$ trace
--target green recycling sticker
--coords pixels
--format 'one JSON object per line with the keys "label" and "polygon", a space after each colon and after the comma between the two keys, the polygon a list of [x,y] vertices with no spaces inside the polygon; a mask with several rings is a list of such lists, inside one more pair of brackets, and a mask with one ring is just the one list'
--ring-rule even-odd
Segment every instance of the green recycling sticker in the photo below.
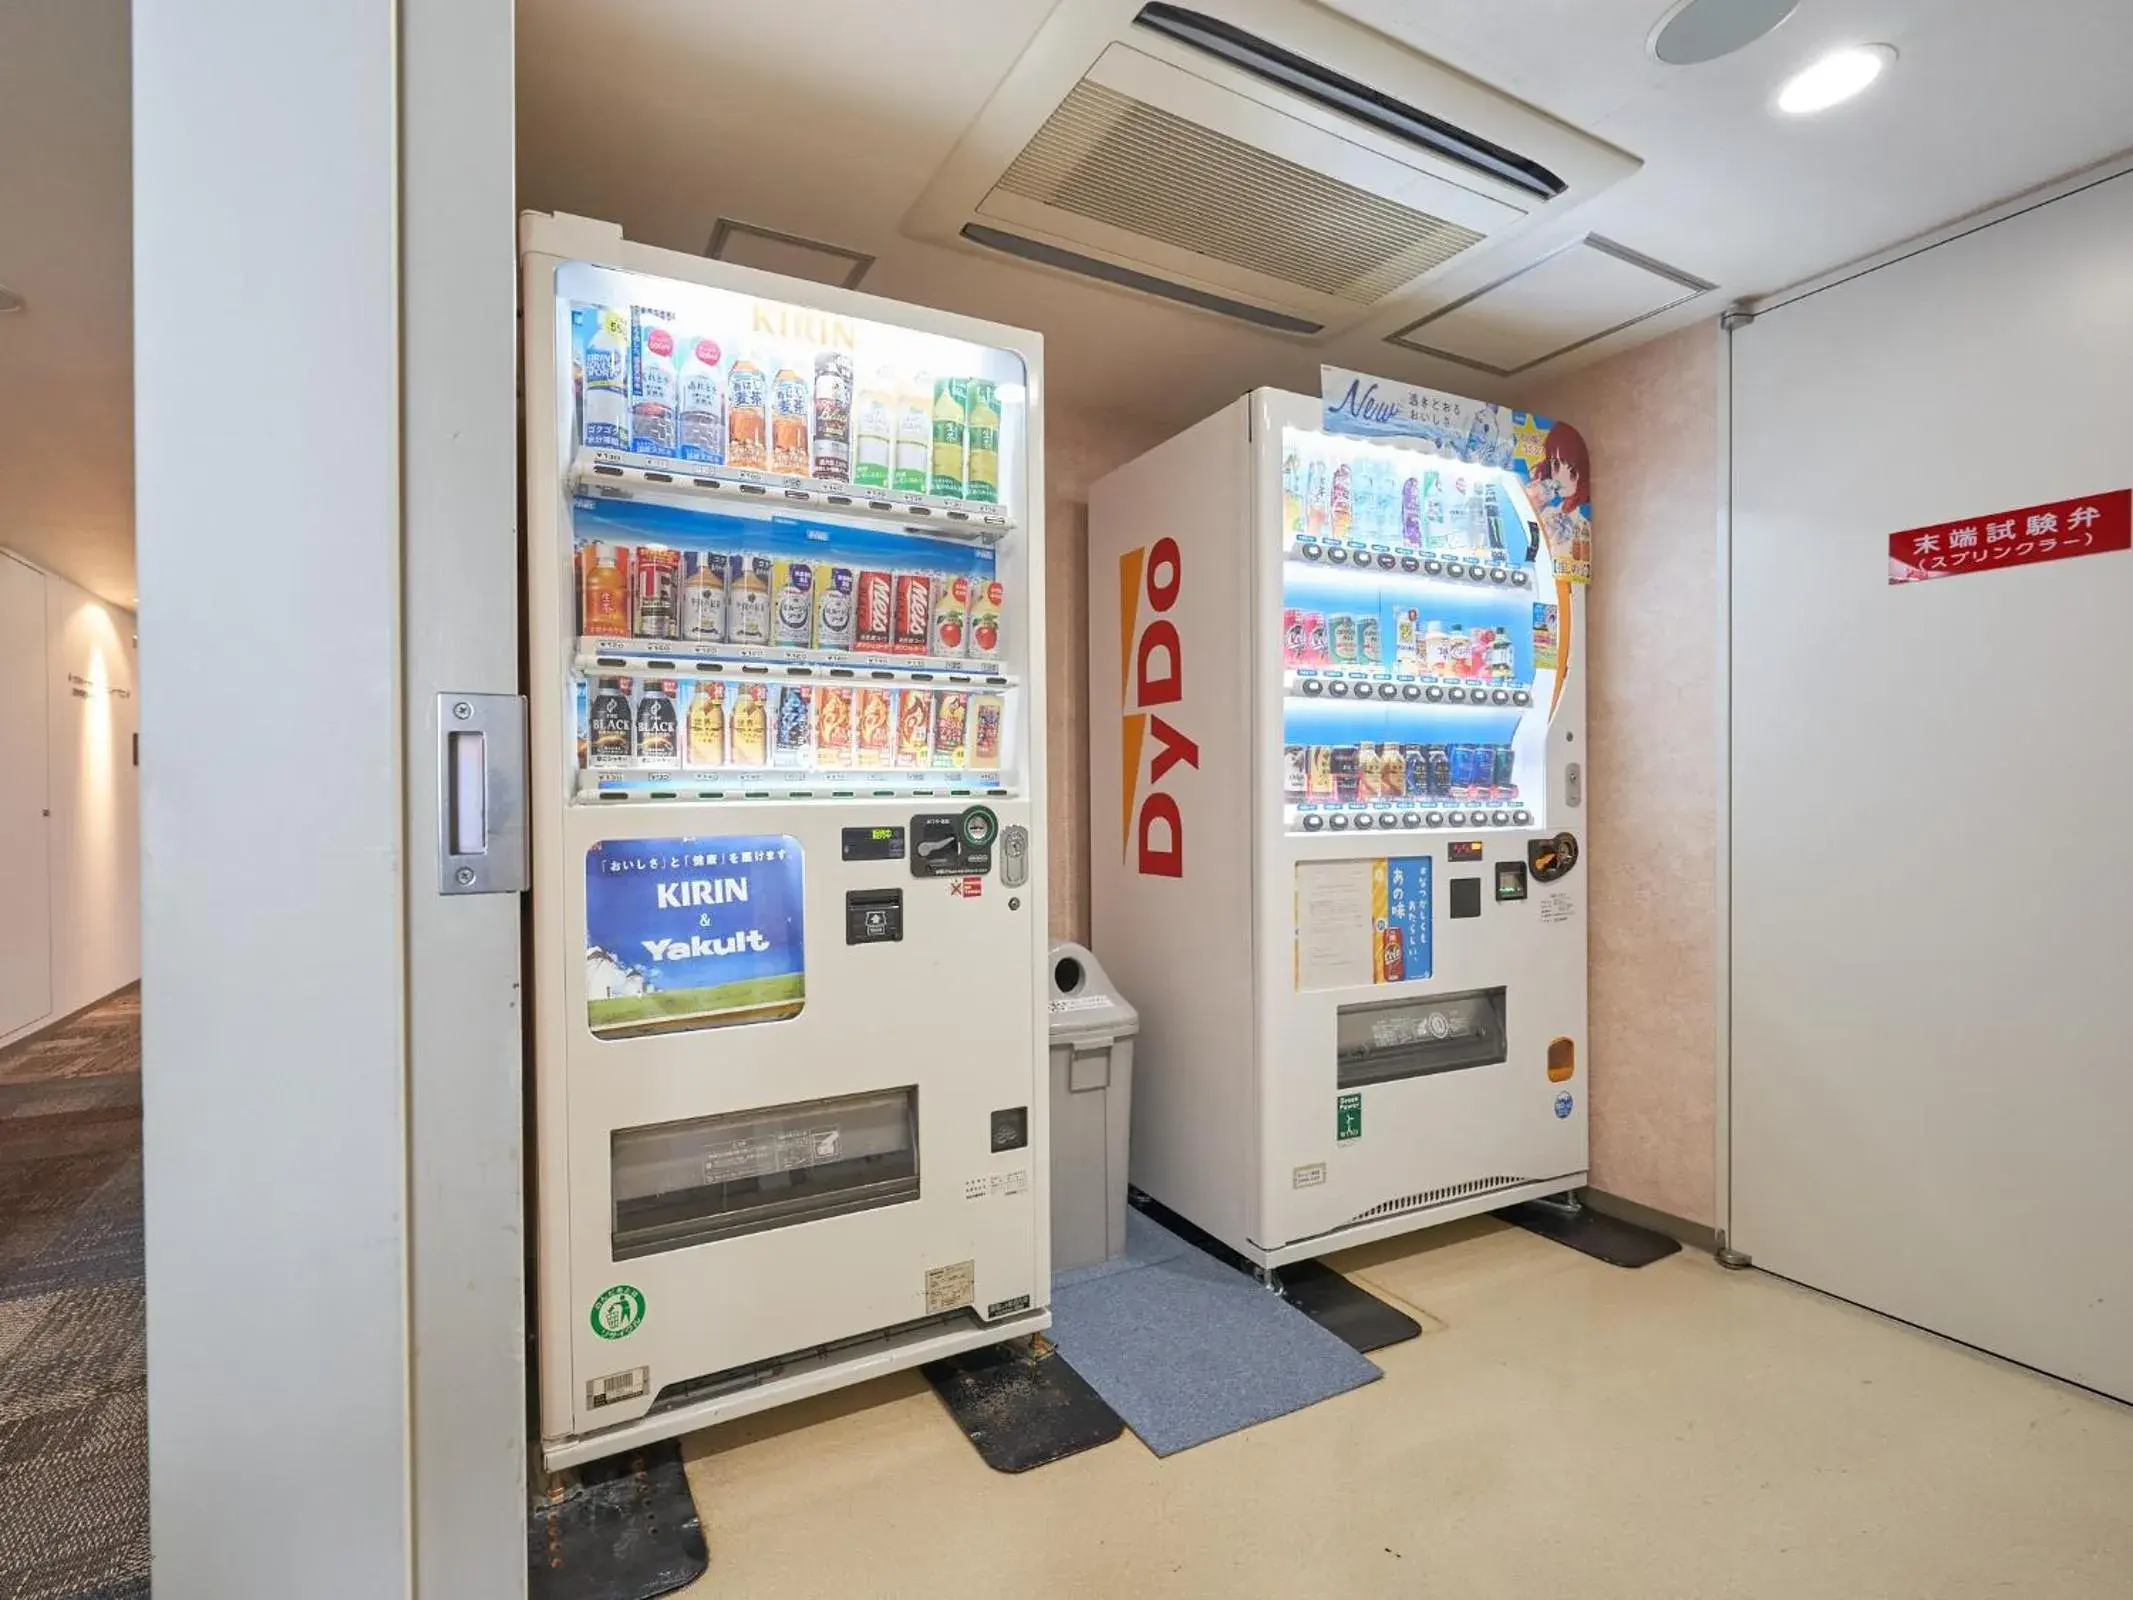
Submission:
{"label": "green recycling sticker", "polygon": [[1362,1133],[1362,1098],[1360,1093],[1348,1093],[1337,1096],[1337,1143],[1361,1138]]}
{"label": "green recycling sticker", "polygon": [[596,1334],[605,1339],[620,1339],[636,1331],[643,1321],[646,1305],[644,1295],[632,1285],[617,1285],[602,1292],[593,1303],[590,1315],[591,1324]]}

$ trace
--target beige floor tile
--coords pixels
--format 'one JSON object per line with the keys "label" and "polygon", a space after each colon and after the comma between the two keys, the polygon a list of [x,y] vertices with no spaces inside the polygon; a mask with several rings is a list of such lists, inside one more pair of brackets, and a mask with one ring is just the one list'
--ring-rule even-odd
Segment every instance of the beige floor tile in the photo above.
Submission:
{"label": "beige floor tile", "polygon": [[1372,1596],[1608,1600],[2019,1596],[2023,1600],[2133,1597],[2133,1411],[1757,1274],[1731,1275],[1689,1252],[1634,1273],[1611,1268],[1494,1222],[1477,1221],[1343,1255],[1337,1265],[1430,1316],[1427,1336],[1378,1354],[1385,1380],[1297,1414],[1157,1462],[1134,1437],[1017,1478],[986,1470],[917,1376],[907,1375],[694,1436],[686,1451],[713,1558],[699,1596]]}

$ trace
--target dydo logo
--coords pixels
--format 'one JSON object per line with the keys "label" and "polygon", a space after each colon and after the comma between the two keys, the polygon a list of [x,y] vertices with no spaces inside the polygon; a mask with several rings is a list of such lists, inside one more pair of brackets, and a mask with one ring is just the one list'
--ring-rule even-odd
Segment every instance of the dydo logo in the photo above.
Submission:
{"label": "dydo logo", "polygon": [[[1177,625],[1167,616],[1179,598],[1182,575],[1180,552],[1174,540],[1166,537],[1121,555],[1119,574],[1121,656],[1122,852],[1130,854],[1140,874],[1179,878],[1183,876],[1184,825],[1177,797],[1162,787],[1167,774],[1181,762],[1198,771],[1198,746],[1151,708],[1176,706],[1182,695],[1182,651]],[[1148,757],[1144,782],[1143,753]]]}

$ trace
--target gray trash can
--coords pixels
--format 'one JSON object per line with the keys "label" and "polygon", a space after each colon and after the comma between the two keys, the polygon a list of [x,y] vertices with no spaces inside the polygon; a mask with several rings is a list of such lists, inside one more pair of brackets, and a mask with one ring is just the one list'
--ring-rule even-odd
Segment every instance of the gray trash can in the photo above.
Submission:
{"label": "gray trash can", "polygon": [[1089,950],[1077,944],[1058,941],[1051,946],[1050,1085],[1052,1265],[1055,1272],[1098,1264],[1124,1252],[1133,1041],[1138,1026],[1137,1011],[1119,995]]}

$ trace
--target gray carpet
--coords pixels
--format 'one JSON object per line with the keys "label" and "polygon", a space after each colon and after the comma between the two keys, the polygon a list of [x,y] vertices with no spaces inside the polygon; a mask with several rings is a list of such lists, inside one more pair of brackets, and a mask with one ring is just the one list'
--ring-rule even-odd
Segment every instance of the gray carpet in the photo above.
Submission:
{"label": "gray carpet", "polygon": [[0,1053],[0,1600],[131,1600],[149,1594],[140,1135],[138,990],[127,990],[74,1019]]}
{"label": "gray carpet", "polygon": [[1159,1457],[1279,1416],[1373,1381],[1381,1375],[1376,1365],[1245,1274],[1198,1250],[1136,1209],[1128,1211],[1128,1250],[1114,1261],[1054,1276],[1052,1338],[1071,1364]]}

